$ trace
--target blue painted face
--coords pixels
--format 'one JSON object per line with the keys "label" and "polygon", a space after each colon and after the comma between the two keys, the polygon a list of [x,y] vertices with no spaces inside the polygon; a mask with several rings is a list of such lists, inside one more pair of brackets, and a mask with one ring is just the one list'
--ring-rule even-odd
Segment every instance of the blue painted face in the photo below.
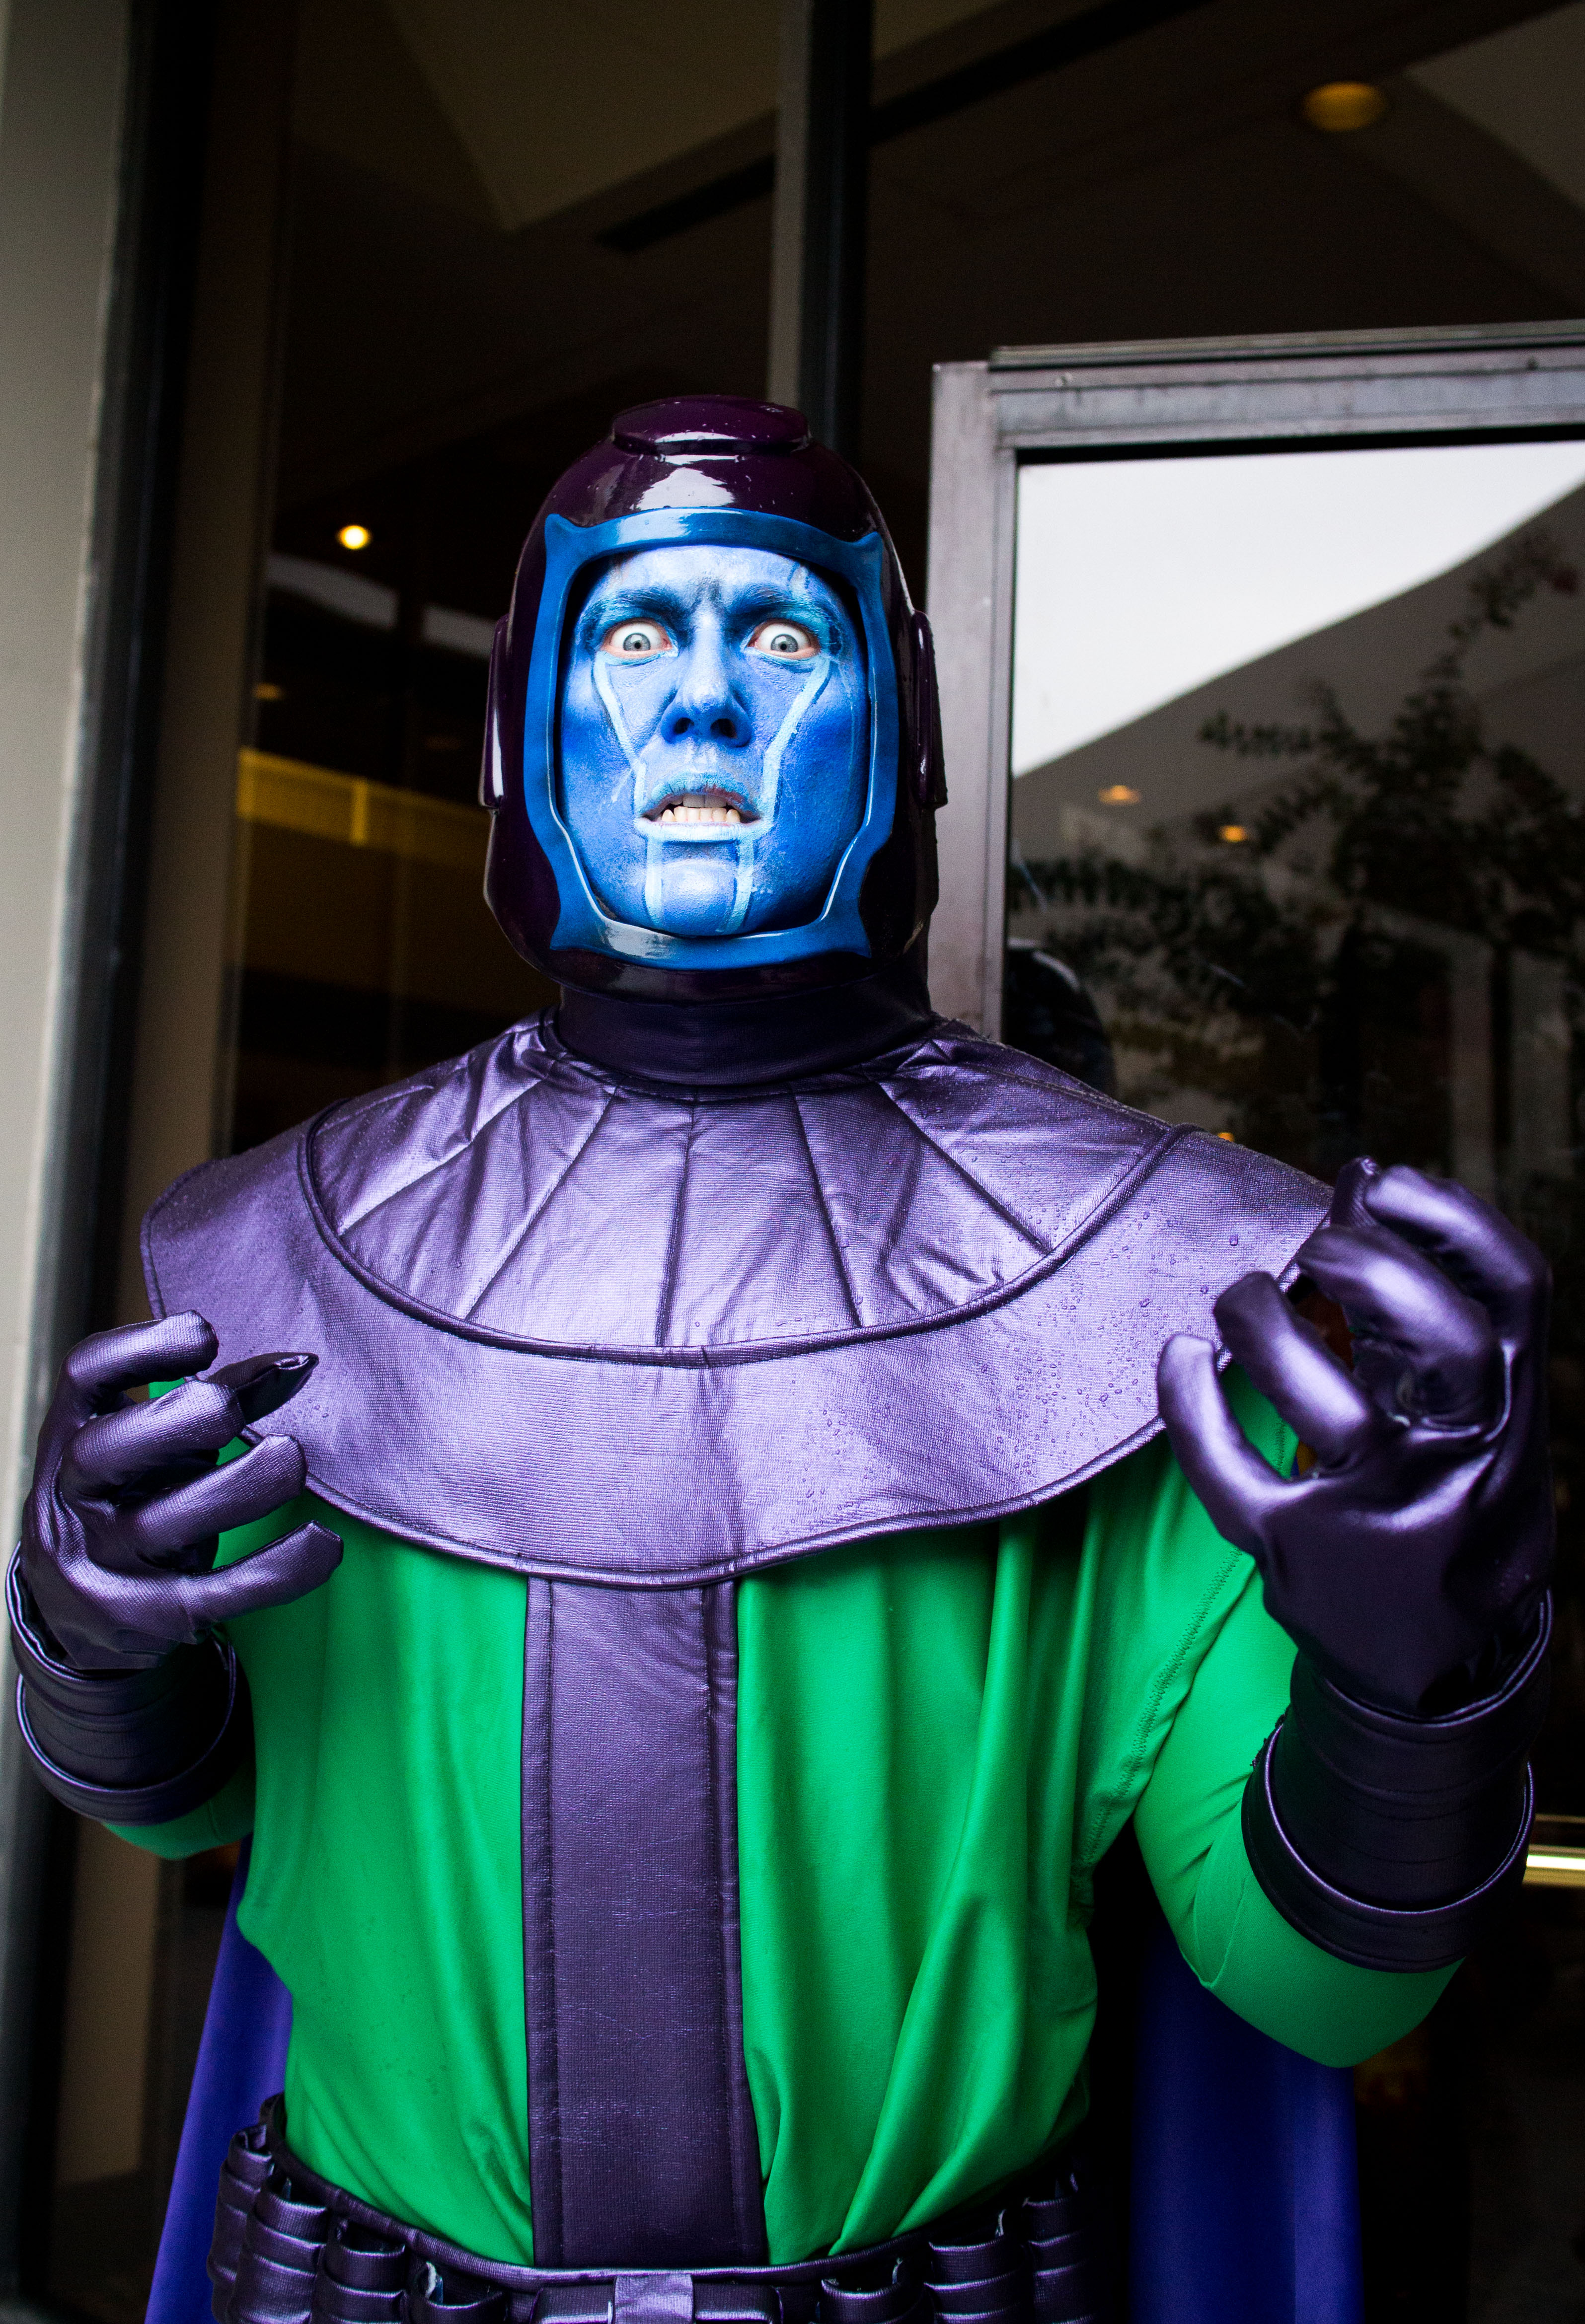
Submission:
{"label": "blue painted face", "polygon": [[863,821],[868,779],[869,715],[863,643],[837,591],[808,566],[757,548],[676,544],[616,558],[601,573],[577,622],[563,682],[560,724],[561,815],[589,882],[610,918],[679,936],[716,937],[801,926],[819,915],[842,857]]}

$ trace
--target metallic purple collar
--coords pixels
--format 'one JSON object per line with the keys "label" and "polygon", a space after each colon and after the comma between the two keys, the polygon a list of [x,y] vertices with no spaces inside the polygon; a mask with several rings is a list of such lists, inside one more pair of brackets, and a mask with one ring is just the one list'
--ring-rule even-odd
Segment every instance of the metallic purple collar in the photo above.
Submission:
{"label": "metallic purple collar", "polygon": [[1325,1189],[1264,1157],[1134,1113],[1035,1061],[938,1021],[922,1040],[834,1071],[750,1088],[661,1090],[573,1055],[542,1018],[408,1082],[333,1109],[301,1131],[188,1175],[153,1205],[144,1236],[154,1312],[196,1307],[215,1324],[227,1361],[265,1346],[311,1350],[321,1363],[291,1410],[314,1487],[328,1501],[411,1541],[549,1576],[660,1584],[714,1581],[854,1538],[967,1521],[1038,1503],[1110,1462],[1155,1432],[1154,1358],[1173,1330],[1216,1337],[1210,1305],[1226,1284],[1255,1267],[1281,1272],[1327,1207]]}

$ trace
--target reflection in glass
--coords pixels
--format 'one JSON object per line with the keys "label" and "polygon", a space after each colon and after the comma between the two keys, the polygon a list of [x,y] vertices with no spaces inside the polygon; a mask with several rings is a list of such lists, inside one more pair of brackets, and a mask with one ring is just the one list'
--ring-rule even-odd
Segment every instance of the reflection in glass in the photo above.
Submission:
{"label": "reflection in glass", "polygon": [[[1558,1279],[1553,1378],[1566,1565],[1560,1701],[1543,1776],[1545,1807],[1585,1812],[1585,1662],[1576,1509],[1585,1506],[1585,1217],[1581,1208],[1581,1034],[1585,1003],[1585,445],[1559,443],[1103,463],[1025,472],[1021,508],[1015,732],[1061,731],[1072,645],[1052,609],[1084,604],[1084,660],[1112,671],[1113,702],[1151,706],[1033,767],[1014,783],[1009,1035],[1039,1048],[1018,1016],[1037,952],[1071,970],[1100,1016],[1121,1097],[1153,1112],[1236,1137],[1327,1177],[1358,1152],[1456,1176],[1503,1206],[1543,1243]],[[1240,570],[1265,579],[1191,615],[1158,654],[1173,603],[1191,609],[1216,576]],[[1298,637],[1292,623],[1307,603],[1351,609]],[[1198,681],[1161,703],[1158,668],[1195,671]],[[1446,571],[1426,567],[1460,537],[1482,544]],[[1243,635],[1257,650],[1229,667],[1227,650]],[[1493,519],[1506,506],[1521,519],[1492,540]],[[1435,509],[1419,542],[1396,531]],[[1158,483],[1164,516],[1158,539],[1149,519]],[[1355,529],[1353,567],[1339,509]]]}
{"label": "reflection in glass", "polygon": [[[1096,462],[1024,470],[1020,487],[1014,696],[1015,757],[1005,1037],[1145,1110],[1265,1148],[1325,1177],[1358,1152],[1457,1176],[1513,1215],[1548,1251],[1556,1283],[1551,1388],[1561,1536],[1553,1708],[1536,1765],[1543,1844],[1585,1848],[1585,443],[1555,443]],[[1576,2316],[1585,2265],[1578,2080],[1585,2056],[1585,1892],[1531,1886],[1509,1930],[1460,1975],[1423,2029],[1356,2073],[1369,2313],[1421,2317]]]}
{"label": "reflection in glass", "polygon": [[1028,466],[1020,481],[1013,767],[1019,777],[1201,685],[1460,567],[1585,483],[1585,443],[1541,441],[1481,446],[1349,450],[1284,452],[1209,462],[1202,456]]}

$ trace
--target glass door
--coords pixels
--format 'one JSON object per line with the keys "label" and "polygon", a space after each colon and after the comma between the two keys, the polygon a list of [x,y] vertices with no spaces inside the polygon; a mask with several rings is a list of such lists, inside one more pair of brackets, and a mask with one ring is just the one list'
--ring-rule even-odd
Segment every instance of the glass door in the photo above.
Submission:
{"label": "glass door", "polygon": [[1521,1912],[1490,1948],[1467,1964],[1425,2027],[1356,2073],[1370,2314],[1392,2317],[1574,2319],[1585,2291],[1585,438],[1299,447],[1292,441],[1024,462],[1016,472],[1004,1036],[1148,1112],[1262,1148],[1326,1179],[1358,1153],[1459,1177],[1521,1223],[1547,1250],[1556,1280],[1552,1385],[1561,1557],[1554,1697],[1536,1768],[1542,1811]]}

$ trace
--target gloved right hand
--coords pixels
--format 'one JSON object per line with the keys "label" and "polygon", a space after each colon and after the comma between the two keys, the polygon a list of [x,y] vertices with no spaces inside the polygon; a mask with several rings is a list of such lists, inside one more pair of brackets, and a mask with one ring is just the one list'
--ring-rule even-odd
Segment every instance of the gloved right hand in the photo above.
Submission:
{"label": "gloved right hand", "polygon": [[1179,1335],[1160,1358],[1161,1407],[1175,1455],[1220,1534],[1256,1560],[1267,1609],[1319,1672],[1350,1697],[1401,1717],[1431,1717],[1490,1692],[1533,1640],[1553,1558],[1554,1522],[1545,1397],[1549,1274],[1542,1253],[1494,1209],[1458,1185],[1357,1159],[1340,1171],[1330,1216],[1296,1254],[1300,1265],[1346,1313],[1354,1341],[1352,1373],[1294,1314],[1269,1275],[1247,1275],[1221,1295],[1215,1310],[1230,1353],[1317,1456],[1303,1476],[1281,1477],[1246,1440],[1225,1403],[1209,1344]]}
{"label": "gloved right hand", "polygon": [[[271,1354],[232,1365],[206,1380],[190,1377],[214,1361],[217,1336],[200,1315],[182,1313],[159,1323],[109,1330],[81,1342],[66,1358],[41,1432],[32,1487],[24,1507],[19,1553],[21,1574],[38,1613],[65,1660],[78,1670],[104,1672],[147,1667],[237,1614],[287,1602],[320,1586],[341,1560],[339,1536],[312,1521],[222,1572],[209,1572],[218,1533],[264,1517],[302,1490],[307,1467],[300,1446],[287,1435],[267,1437],[234,1462],[217,1469],[213,1457],[243,1429],[277,1408],[305,1382],[316,1358]],[[127,1389],[180,1375],[184,1383],[157,1400],[128,1402]]]}

